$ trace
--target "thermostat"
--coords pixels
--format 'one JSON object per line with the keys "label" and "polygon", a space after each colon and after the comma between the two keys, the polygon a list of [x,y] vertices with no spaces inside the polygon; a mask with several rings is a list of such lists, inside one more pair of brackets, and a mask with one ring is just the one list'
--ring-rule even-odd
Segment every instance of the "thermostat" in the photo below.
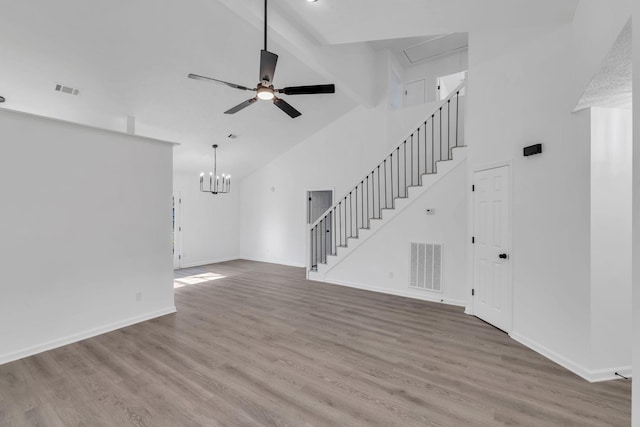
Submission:
{"label": "thermostat", "polygon": [[534,145],[524,147],[523,152],[524,156],[529,156],[542,153],[542,144],[539,143]]}

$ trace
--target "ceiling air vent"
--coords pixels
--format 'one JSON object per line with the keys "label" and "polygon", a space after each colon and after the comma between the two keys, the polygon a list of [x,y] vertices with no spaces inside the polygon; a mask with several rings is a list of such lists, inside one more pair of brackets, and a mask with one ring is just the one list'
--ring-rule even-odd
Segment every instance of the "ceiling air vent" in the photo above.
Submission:
{"label": "ceiling air vent", "polygon": [[62,93],[73,95],[78,95],[79,93],[79,89],[78,89],[68,86],[60,84],[56,84],[55,90]]}

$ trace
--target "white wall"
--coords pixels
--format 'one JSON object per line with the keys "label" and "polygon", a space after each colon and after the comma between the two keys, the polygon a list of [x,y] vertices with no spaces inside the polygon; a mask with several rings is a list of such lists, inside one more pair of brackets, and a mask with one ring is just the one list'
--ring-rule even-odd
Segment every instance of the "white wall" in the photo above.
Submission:
{"label": "white wall", "polygon": [[[3,242],[0,257],[3,268],[0,304],[0,364],[11,360],[174,311],[171,252],[171,191],[172,146],[162,142],[74,125],[4,110],[0,112],[0,128],[2,132],[2,155],[0,159],[0,185],[3,203],[0,233]],[[135,300],[139,292],[142,301]]]}
{"label": "white wall", "polygon": [[240,250],[241,258],[305,267],[307,229],[306,218],[306,190],[334,190],[334,201],[341,197],[366,175],[397,145],[434,110],[433,103],[394,111],[388,110],[388,100],[385,96],[375,108],[359,106],[243,180],[240,185],[240,211],[241,215]]}
{"label": "white wall", "polygon": [[405,82],[409,82],[424,79],[426,84],[427,91],[426,98],[427,102],[432,102],[437,101],[437,78],[463,71],[468,70],[468,50],[464,49],[429,61],[420,62],[406,67],[404,74]]}
{"label": "white wall", "polygon": [[[640,109],[634,108],[633,115],[634,134],[633,141],[633,159],[632,210],[633,214],[632,235],[632,294],[633,316],[632,334],[633,348],[633,367],[637,369],[640,365],[640,247],[640,132],[636,131],[640,128]],[[632,427],[640,427],[640,381],[634,381],[632,387]],[[633,68],[640,71],[640,31],[635,30],[633,34]],[[640,73],[634,73],[633,80],[633,99],[640,99]],[[640,2],[635,1],[633,8],[634,19],[640,19]]]}
{"label": "white wall", "polygon": [[379,61],[383,62],[381,66],[387,68],[387,81],[389,105],[389,110],[396,110],[402,108],[404,105],[404,89],[405,77],[404,79],[405,70],[403,66],[394,54],[391,51],[387,50],[379,54]]}
{"label": "white wall", "polygon": [[[438,301],[465,306],[469,300],[467,273],[461,266],[467,265],[467,249],[469,245],[469,232],[466,227],[468,182],[467,181],[467,162],[462,162],[381,229],[362,244],[356,251],[327,273],[325,281],[422,299]],[[443,256],[443,292],[432,292],[409,287],[410,242],[442,243],[444,251]],[[434,214],[428,215],[424,212],[429,208],[434,209]]]}
{"label": "white wall", "polygon": [[[567,54],[570,48],[570,27],[501,31],[471,34],[467,129],[470,167],[475,170],[485,164],[513,160],[513,245],[510,259],[513,264],[513,336],[548,353],[552,352],[579,366],[586,366],[588,358],[589,323],[589,119],[585,114],[571,115],[572,106],[566,84],[571,68],[571,59]],[[529,158],[522,158],[522,147],[537,141],[543,141],[543,155]]]}
{"label": "white wall", "polygon": [[[590,23],[576,22],[572,25],[477,32],[470,34],[467,127],[470,170],[501,161],[513,161],[513,244],[511,260],[513,264],[514,316],[512,336],[584,376],[592,377],[594,373],[590,361],[590,152],[590,118],[588,112],[571,113],[587,84],[628,18],[628,11],[621,2],[601,3],[585,0],[576,14],[577,20],[593,19]],[[522,147],[535,142],[543,142],[544,153],[527,159],[522,156]],[[583,54],[589,49],[593,55],[601,55],[599,60]],[[588,7],[598,7],[598,13],[584,11]],[[600,22],[610,22],[604,28]]]}
{"label": "white wall", "polygon": [[624,375],[629,373],[632,355],[631,300],[631,237],[632,159],[632,110],[604,108],[591,108],[591,321],[591,366],[596,369],[600,367],[619,367],[618,371]]}
{"label": "white wall", "polygon": [[182,256],[180,268],[202,265],[239,258],[239,230],[240,216],[239,207],[240,199],[238,186],[232,181],[232,189],[229,193],[216,195],[200,192],[199,185],[199,174],[174,173],[173,194],[182,201],[179,207],[179,221],[182,231],[177,240],[178,251]]}
{"label": "white wall", "polygon": [[243,180],[240,186],[240,208],[241,216],[240,249],[243,258],[305,267],[306,217],[306,190],[333,190],[336,198],[342,195],[361,178],[387,153],[387,112],[386,103],[380,108],[358,107]]}

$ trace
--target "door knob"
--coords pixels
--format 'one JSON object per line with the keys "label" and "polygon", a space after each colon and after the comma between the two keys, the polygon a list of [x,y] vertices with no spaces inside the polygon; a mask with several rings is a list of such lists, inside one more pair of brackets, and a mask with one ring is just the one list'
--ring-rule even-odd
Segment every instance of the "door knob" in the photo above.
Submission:
{"label": "door knob", "polygon": [[502,259],[507,259],[508,257],[509,256],[505,253],[501,253],[503,254],[499,254],[499,258]]}

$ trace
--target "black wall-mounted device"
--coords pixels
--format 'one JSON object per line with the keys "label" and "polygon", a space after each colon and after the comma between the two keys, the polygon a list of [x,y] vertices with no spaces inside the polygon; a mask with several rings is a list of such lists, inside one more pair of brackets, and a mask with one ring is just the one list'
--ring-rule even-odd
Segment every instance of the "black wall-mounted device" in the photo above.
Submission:
{"label": "black wall-mounted device", "polygon": [[0,103],[1,103],[5,102],[5,98],[1,96],[0,97]]}
{"label": "black wall-mounted device", "polygon": [[531,146],[524,147],[523,152],[524,156],[529,156],[542,153],[542,144],[538,143],[540,144],[531,145]]}

